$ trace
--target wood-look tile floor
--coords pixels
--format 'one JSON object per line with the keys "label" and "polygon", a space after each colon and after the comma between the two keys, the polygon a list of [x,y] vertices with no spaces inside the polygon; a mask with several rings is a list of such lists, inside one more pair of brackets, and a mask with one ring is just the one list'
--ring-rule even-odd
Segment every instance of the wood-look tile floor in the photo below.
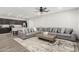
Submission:
{"label": "wood-look tile floor", "polygon": [[0,52],[27,52],[29,51],[17,42],[14,40],[12,39],[14,38],[12,38],[10,33],[5,33],[7,34],[0,34]]}

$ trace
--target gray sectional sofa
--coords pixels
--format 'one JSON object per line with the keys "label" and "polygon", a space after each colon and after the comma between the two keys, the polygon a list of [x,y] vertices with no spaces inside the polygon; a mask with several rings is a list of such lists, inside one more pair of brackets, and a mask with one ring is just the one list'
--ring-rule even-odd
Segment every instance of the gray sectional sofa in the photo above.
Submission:
{"label": "gray sectional sofa", "polygon": [[36,30],[32,28],[27,28],[25,29],[25,33],[23,33],[19,32],[18,34],[21,38],[21,36],[25,39],[26,38],[30,38],[41,32],[48,32],[52,35],[56,35],[58,37],[56,38],[64,39],[72,41],[76,41],[76,35],[73,29],[69,28],[55,28],[57,27],[50,28],[52,27],[46,28],[42,27],[38,27],[37,29],[36,27]]}
{"label": "gray sectional sofa", "polygon": [[57,35],[57,38],[64,39],[72,41],[76,41],[77,37],[76,39],[76,34],[73,29],[69,28],[58,28],[54,27],[52,28],[37,28],[38,31],[46,32],[50,32],[51,35]]}

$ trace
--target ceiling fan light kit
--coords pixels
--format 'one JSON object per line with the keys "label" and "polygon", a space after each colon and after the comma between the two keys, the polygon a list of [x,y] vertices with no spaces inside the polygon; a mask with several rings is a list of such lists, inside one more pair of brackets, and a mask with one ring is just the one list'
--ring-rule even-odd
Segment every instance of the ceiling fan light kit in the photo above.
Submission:
{"label": "ceiling fan light kit", "polygon": [[46,7],[39,7],[38,11],[42,14],[42,13],[46,12],[50,12],[49,11]]}

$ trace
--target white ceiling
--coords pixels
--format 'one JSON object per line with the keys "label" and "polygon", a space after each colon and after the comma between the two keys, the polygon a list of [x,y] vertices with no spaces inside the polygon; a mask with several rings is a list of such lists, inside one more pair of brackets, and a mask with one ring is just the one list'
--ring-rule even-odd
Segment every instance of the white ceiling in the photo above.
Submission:
{"label": "white ceiling", "polygon": [[[34,17],[38,15],[40,13],[36,11],[38,10],[35,9],[39,7],[0,7],[0,16],[7,17],[20,18],[22,17],[27,18]],[[66,10],[72,9],[77,7],[48,7],[48,10],[51,10],[47,13],[52,13],[61,11]]]}

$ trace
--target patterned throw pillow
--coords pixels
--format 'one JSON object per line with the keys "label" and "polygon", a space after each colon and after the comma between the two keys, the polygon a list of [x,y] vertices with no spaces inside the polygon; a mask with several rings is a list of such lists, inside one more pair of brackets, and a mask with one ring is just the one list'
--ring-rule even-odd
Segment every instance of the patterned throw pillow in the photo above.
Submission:
{"label": "patterned throw pillow", "polygon": [[57,33],[57,28],[53,28],[53,32],[56,33]]}
{"label": "patterned throw pillow", "polygon": [[30,33],[34,31],[33,30],[32,28],[28,29],[30,30]]}
{"label": "patterned throw pillow", "polygon": [[47,28],[44,28],[44,32],[47,32]]}
{"label": "patterned throw pillow", "polygon": [[50,32],[50,28],[47,28],[47,32]]}
{"label": "patterned throw pillow", "polygon": [[52,28],[50,28],[49,31],[50,33],[52,30]]}
{"label": "patterned throw pillow", "polygon": [[65,28],[62,28],[61,31],[62,35],[65,31]]}
{"label": "patterned throw pillow", "polygon": [[27,29],[27,33],[30,33],[30,31],[28,27]]}
{"label": "patterned throw pillow", "polygon": [[58,28],[57,31],[57,33],[61,33],[61,28]]}
{"label": "patterned throw pillow", "polygon": [[42,31],[42,28],[37,28],[38,31]]}
{"label": "patterned throw pillow", "polygon": [[25,33],[26,33],[27,35],[28,31],[26,27]]}
{"label": "patterned throw pillow", "polygon": [[27,28],[26,31],[28,33],[34,32],[34,29],[32,28]]}
{"label": "patterned throw pillow", "polygon": [[53,32],[53,28],[51,28],[51,32]]}
{"label": "patterned throw pillow", "polygon": [[37,29],[38,32],[39,30],[39,28],[35,28]]}
{"label": "patterned throw pillow", "polygon": [[65,31],[66,34],[71,34],[73,31],[73,29],[70,29],[66,28]]}
{"label": "patterned throw pillow", "polygon": [[44,32],[44,28],[41,28],[41,31]]}
{"label": "patterned throw pillow", "polygon": [[33,30],[36,31],[38,30],[34,27]]}

